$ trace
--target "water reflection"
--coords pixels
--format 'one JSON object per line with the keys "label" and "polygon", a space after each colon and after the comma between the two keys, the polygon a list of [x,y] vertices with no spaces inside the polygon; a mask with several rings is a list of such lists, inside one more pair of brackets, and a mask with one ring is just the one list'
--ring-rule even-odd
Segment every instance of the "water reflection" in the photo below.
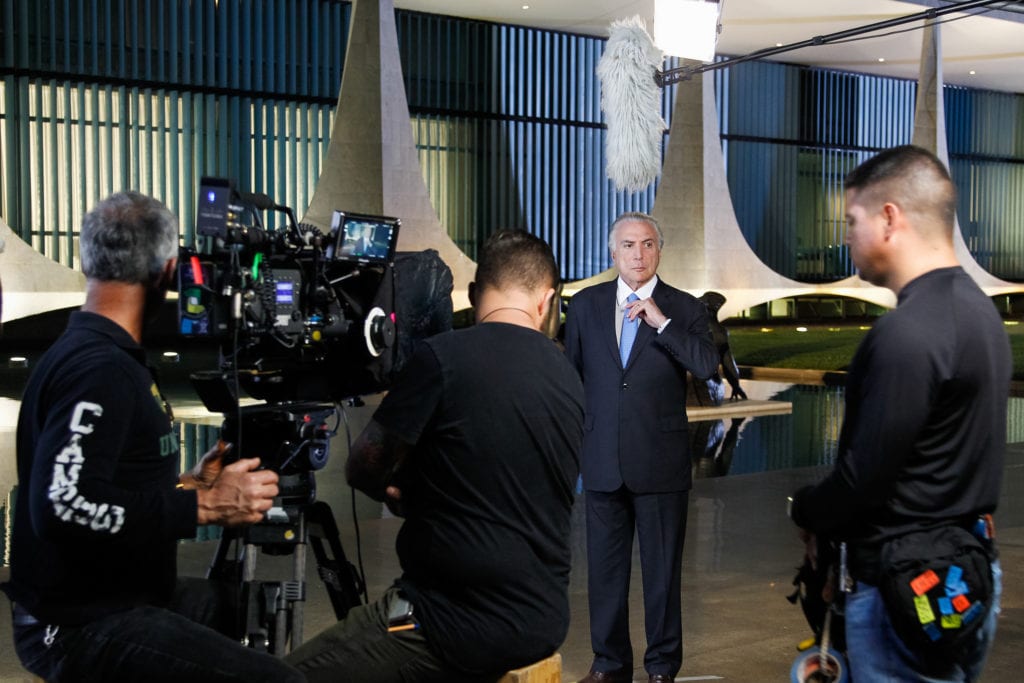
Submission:
{"label": "water reflection", "polygon": [[[695,477],[712,477],[730,474],[745,474],[780,469],[832,464],[835,458],[845,404],[843,387],[837,387],[746,382],[751,394],[762,393],[766,399],[791,402],[792,414],[762,416],[697,422],[691,423],[691,453],[704,455],[695,458]],[[758,385],[770,385],[769,393]]]}

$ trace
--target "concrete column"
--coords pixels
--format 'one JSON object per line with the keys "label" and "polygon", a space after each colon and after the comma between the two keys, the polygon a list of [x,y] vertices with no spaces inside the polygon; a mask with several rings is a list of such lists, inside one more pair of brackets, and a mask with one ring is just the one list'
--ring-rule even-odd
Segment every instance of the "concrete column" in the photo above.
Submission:
{"label": "concrete column", "polygon": [[316,190],[302,221],[328,230],[333,210],[342,210],[397,217],[402,220],[397,248],[403,252],[435,248],[452,271],[455,285],[453,300],[456,309],[468,306],[467,286],[475,274],[475,265],[450,238],[442,226],[430,201],[414,143],[399,54],[392,0],[354,0],[349,41],[336,114],[332,127],[331,141]]}
{"label": "concrete column", "polygon": [[52,310],[83,305],[85,298],[85,277],[81,272],[70,269],[41,254],[23,240],[0,218],[0,241],[5,245],[0,254],[0,272],[3,278],[3,294],[2,321],[5,322]]}
{"label": "concrete column", "polygon": [[[914,124],[913,144],[930,150],[949,167],[943,92],[944,82],[942,64],[941,24],[927,19],[924,25]],[[965,270],[990,296],[1005,292],[1020,291],[1020,286],[994,277],[980,266],[969,251],[957,219],[954,229],[954,245],[957,257]]]}

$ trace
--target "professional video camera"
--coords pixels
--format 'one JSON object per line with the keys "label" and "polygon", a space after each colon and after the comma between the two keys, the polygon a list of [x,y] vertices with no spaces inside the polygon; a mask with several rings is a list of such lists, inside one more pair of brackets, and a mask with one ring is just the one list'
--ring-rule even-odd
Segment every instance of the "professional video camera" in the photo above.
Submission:
{"label": "professional video camera", "polygon": [[[315,227],[298,224],[291,209],[265,195],[240,193],[225,179],[203,177],[199,193],[196,224],[197,244],[180,253],[177,280],[179,296],[178,331],[184,338],[215,341],[219,347],[219,368],[192,374],[192,381],[207,409],[225,414],[221,438],[236,445],[231,457],[260,457],[262,466],[278,471],[280,494],[266,520],[241,532],[224,530],[209,576],[240,582],[244,614],[239,615],[240,637],[253,647],[280,654],[301,642],[307,541],[315,553],[320,575],[339,619],[361,600],[362,579],[345,557],[330,507],[317,501],[314,473],[327,463],[334,428],[328,425],[342,400],[386,389],[397,362],[395,252],[400,220],[335,210],[328,234]],[[436,256],[425,252],[409,255],[411,284],[423,273],[438,285],[419,289],[426,297],[433,291],[450,295],[450,272]],[[294,554],[294,568],[291,580],[268,582],[255,580],[256,548],[273,555]],[[289,220],[283,230],[264,227],[262,213],[283,212]],[[267,403],[241,406],[239,400],[242,391]],[[446,311],[450,327],[450,298],[437,297],[436,310]],[[228,549],[237,545],[241,547],[232,557]]]}
{"label": "professional video camera", "polygon": [[[298,224],[291,209],[277,204],[266,195],[238,193],[227,179],[202,178],[198,201],[196,231],[201,244],[180,254],[178,271],[179,333],[186,338],[207,338],[219,341],[222,357],[221,368],[192,378],[203,401],[209,409],[227,413],[237,401],[239,384],[249,395],[275,403],[300,400],[333,401],[383,390],[389,381],[395,358],[395,289],[393,264],[400,223],[399,219],[335,211],[328,235],[315,227]],[[261,211],[283,211],[290,221],[284,230],[265,229]]]}

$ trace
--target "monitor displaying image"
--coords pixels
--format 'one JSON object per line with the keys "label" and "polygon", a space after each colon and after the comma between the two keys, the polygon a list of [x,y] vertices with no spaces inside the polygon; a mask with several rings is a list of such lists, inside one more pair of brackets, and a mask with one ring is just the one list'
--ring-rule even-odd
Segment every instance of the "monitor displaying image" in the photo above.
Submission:
{"label": "monitor displaying image", "polygon": [[394,218],[362,215],[335,210],[332,221],[332,231],[336,235],[332,256],[333,260],[367,263],[386,263],[392,260],[397,242],[399,221]]}
{"label": "monitor displaying image", "polygon": [[219,178],[203,177],[201,181],[196,211],[196,231],[198,235],[215,237],[223,239],[227,237],[232,189],[229,180]]}

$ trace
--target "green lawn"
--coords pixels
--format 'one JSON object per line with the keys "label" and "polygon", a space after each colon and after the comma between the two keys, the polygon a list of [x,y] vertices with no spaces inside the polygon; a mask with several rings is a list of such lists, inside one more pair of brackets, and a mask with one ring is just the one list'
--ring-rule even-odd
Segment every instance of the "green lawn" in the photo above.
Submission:
{"label": "green lawn", "polygon": [[[846,370],[857,346],[867,331],[855,325],[817,326],[808,326],[806,332],[798,332],[795,324],[786,322],[769,324],[763,327],[743,326],[729,326],[731,345],[738,364],[748,366],[825,370]],[[1024,324],[1006,326],[1013,352],[1015,380],[1024,380]]]}

